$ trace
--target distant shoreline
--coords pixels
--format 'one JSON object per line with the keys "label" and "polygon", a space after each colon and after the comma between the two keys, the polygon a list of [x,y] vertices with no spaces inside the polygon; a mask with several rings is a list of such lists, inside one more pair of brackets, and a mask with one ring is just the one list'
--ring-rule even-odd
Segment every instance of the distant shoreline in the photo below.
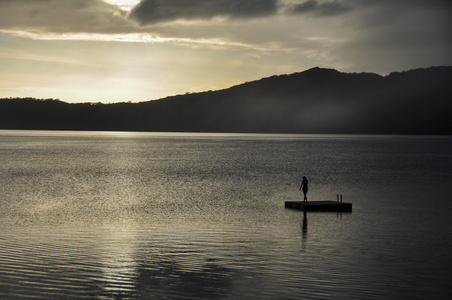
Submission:
{"label": "distant shoreline", "polygon": [[53,99],[17,98],[8,98],[0,99],[0,129],[37,130],[155,132],[251,133],[284,134],[336,134],[419,135],[452,135],[452,67],[433,67],[426,69],[419,69],[382,76],[370,73],[343,73],[330,69],[315,68],[299,73],[269,77],[222,90],[173,96],[161,99],[135,103],[125,102],[107,104],[99,103],[69,103]]}
{"label": "distant shoreline", "polygon": [[30,132],[34,135],[62,135],[66,136],[91,134],[96,135],[132,137],[142,136],[167,137],[232,137],[243,138],[262,137],[288,139],[309,138],[334,138],[338,139],[343,138],[409,138],[413,137],[426,138],[443,138],[452,137],[452,134],[425,134],[421,135],[417,134],[330,134],[326,133],[318,134],[288,133],[250,133],[228,132],[163,132],[141,131],[109,131],[87,130],[62,130],[54,129],[50,130],[34,129],[0,129],[0,135],[19,135],[28,136]]}

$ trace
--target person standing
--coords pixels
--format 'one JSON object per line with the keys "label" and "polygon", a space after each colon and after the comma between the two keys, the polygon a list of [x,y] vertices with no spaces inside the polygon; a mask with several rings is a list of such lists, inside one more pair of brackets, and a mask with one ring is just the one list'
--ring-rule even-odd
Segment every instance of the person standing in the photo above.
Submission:
{"label": "person standing", "polygon": [[300,187],[299,190],[303,190],[304,195],[304,199],[303,202],[307,202],[308,183],[308,181],[306,177],[304,176],[303,175],[303,179]]}

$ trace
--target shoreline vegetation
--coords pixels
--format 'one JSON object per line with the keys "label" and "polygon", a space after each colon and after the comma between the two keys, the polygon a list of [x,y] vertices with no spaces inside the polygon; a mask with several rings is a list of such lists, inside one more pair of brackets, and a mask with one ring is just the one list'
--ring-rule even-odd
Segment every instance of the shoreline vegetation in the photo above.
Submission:
{"label": "shoreline vegetation", "polygon": [[0,129],[41,130],[122,131],[177,132],[262,133],[343,134],[409,134],[452,135],[452,67],[432,67],[401,72],[395,72],[385,76],[369,73],[344,73],[331,69],[313,68],[306,71],[289,75],[279,75],[241,84],[227,89],[172,96],[156,100],[135,103],[127,102],[106,104],[100,103],[68,103],[57,99],[11,98],[0,99]]}

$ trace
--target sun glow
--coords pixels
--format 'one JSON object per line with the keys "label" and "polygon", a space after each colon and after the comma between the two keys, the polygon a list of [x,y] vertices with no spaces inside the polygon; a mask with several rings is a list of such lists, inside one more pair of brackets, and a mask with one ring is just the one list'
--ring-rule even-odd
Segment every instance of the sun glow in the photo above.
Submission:
{"label": "sun glow", "polygon": [[122,10],[129,11],[136,5],[141,1],[139,0],[105,0],[103,1],[117,6],[121,8]]}

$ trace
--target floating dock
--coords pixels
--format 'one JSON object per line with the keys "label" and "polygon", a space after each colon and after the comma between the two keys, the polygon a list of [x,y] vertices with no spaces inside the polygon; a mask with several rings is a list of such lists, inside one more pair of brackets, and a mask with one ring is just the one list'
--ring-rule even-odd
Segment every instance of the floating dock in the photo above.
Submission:
{"label": "floating dock", "polygon": [[331,201],[310,201],[306,202],[300,201],[285,201],[285,208],[296,209],[306,211],[314,211],[337,212],[352,212],[352,203],[339,202]]}

